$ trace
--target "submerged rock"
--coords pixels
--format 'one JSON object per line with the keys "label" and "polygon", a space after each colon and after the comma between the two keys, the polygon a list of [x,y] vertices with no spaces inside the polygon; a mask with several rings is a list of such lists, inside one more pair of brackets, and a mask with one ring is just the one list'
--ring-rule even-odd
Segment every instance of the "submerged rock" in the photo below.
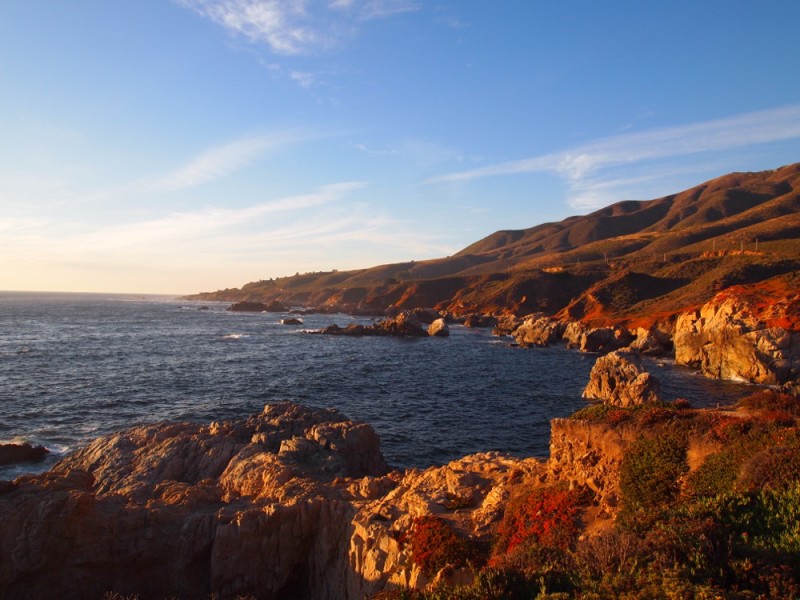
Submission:
{"label": "submerged rock", "polygon": [[40,462],[49,454],[49,450],[41,445],[34,446],[29,443],[15,444],[12,443],[8,444],[0,444],[0,465],[6,465],[27,462]]}

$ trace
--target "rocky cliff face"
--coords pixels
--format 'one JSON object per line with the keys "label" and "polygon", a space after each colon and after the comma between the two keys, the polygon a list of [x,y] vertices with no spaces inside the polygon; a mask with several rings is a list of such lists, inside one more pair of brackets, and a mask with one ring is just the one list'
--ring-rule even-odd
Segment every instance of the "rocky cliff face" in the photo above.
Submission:
{"label": "rocky cliff face", "polygon": [[680,315],[677,321],[674,336],[675,358],[677,363],[699,368],[703,373],[712,377],[742,380],[755,383],[774,385],[797,379],[800,372],[800,335],[797,331],[796,313],[800,307],[800,296],[797,292],[765,302],[758,289],[739,288],[720,293],[700,308]]}
{"label": "rocky cliff face", "polygon": [[380,453],[377,436],[369,426],[348,421],[336,411],[313,410],[289,403],[266,406],[263,413],[245,420],[198,425],[169,423],[135,428],[99,439],[62,461],[51,472],[0,484],[0,599],[50,598],[54,589],[62,599],[100,597],[107,591],[151,597],[207,598],[212,592],[225,599],[249,594],[259,598],[301,598],[324,599],[362,598],[390,586],[422,586],[428,580],[412,562],[401,538],[415,516],[437,514],[468,535],[484,537],[502,514],[509,486],[523,478],[544,477],[544,466],[536,459],[517,459],[494,453],[466,457],[439,468],[389,472]]}

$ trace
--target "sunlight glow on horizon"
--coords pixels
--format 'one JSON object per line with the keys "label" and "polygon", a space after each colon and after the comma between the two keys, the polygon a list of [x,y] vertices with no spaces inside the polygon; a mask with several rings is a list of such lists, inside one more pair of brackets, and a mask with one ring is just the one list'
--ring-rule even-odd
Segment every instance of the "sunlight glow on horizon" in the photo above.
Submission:
{"label": "sunlight glow on horizon", "polygon": [[0,106],[0,289],[18,290],[186,294],[240,286],[251,281],[303,272],[353,269],[450,255],[497,230],[528,227],[588,212],[622,199],[657,199],[730,172],[772,169],[800,160],[800,79],[786,75],[800,71],[793,28],[800,6],[788,0],[733,9],[681,0],[667,5],[561,6],[512,0],[503,9],[451,0],[431,5],[413,0],[194,0],[125,5],[77,1],[78,5],[15,3],[6,8],[0,27],[0,65],[5,87]]}

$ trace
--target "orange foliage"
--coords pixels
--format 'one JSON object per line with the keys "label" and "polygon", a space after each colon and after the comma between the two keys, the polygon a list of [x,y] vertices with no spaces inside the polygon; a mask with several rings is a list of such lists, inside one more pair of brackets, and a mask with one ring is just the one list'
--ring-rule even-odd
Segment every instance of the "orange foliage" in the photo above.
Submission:
{"label": "orange foliage", "polygon": [[509,553],[522,544],[532,543],[542,547],[566,549],[574,542],[579,531],[579,521],[581,494],[574,490],[567,490],[556,488],[534,488],[525,489],[510,500],[506,507],[504,517],[498,528],[497,554]]}

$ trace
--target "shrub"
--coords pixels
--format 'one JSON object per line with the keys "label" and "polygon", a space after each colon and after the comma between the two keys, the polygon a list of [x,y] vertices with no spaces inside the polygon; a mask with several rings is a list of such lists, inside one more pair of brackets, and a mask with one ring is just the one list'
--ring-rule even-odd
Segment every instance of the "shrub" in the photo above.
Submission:
{"label": "shrub", "polygon": [[738,401],[737,405],[743,408],[758,410],[767,410],[771,409],[778,410],[784,410],[796,415],[800,412],[800,398],[796,398],[788,394],[782,393],[772,389],[765,389],[743,398]]}
{"label": "shrub", "polygon": [[591,421],[603,419],[611,409],[609,405],[599,402],[589,405],[577,411],[570,416],[570,419],[581,420],[587,420]]}
{"label": "shrub", "polygon": [[780,488],[790,486],[800,479],[800,436],[797,429],[791,429],[774,433],[765,439],[759,452],[750,452],[742,467],[740,475],[740,490],[757,490],[765,488]]}
{"label": "shrub", "polygon": [[620,466],[620,487],[622,504],[621,511],[629,515],[638,511],[648,511],[671,502],[676,498],[680,489],[679,478],[688,471],[686,452],[687,448],[685,437],[673,431],[661,429],[652,436],[635,441],[626,451]]}
{"label": "shrub", "polygon": [[411,546],[411,558],[413,563],[419,566],[428,577],[433,576],[441,569],[448,565],[459,567],[466,566],[470,563],[483,563],[484,554],[479,543],[461,536],[443,519],[433,516],[422,516],[414,519],[407,538]]}
{"label": "shrub", "polygon": [[609,424],[613,426],[618,424],[622,422],[630,420],[632,415],[630,411],[622,409],[613,409],[608,411],[606,415],[606,419]]}
{"label": "shrub", "polygon": [[550,487],[548,488],[525,486],[508,501],[503,519],[498,528],[498,536],[495,548],[496,555],[510,552],[522,544],[532,544],[544,547],[564,549],[572,545],[579,532],[579,518],[582,495],[579,491]]}

